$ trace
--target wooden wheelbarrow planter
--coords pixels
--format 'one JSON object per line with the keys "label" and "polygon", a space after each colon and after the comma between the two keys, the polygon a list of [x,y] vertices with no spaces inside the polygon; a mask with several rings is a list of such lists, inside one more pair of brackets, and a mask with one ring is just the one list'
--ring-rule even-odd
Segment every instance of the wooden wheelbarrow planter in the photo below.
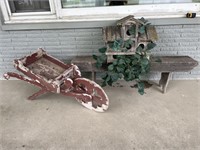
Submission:
{"label": "wooden wheelbarrow planter", "polygon": [[65,95],[73,97],[84,106],[90,109],[98,112],[102,112],[108,109],[109,100],[106,94],[102,88],[95,82],[85,78],[81,78],[81,73],[79,69],[76,65],[70,64],[65,64],[59,60],[47,54],[43,49],[39,49],[38,51],[28,56],[22,57],[24,58],[14,60],[14,64],[15,68],[27,76],[18,75],[17,73],[9,72],[3,75],[7,79],[14,77],[32,84],[41,88],[38,92],[29,97],[28,99],[33,100],[39,96],[48,92],[56,93]]}

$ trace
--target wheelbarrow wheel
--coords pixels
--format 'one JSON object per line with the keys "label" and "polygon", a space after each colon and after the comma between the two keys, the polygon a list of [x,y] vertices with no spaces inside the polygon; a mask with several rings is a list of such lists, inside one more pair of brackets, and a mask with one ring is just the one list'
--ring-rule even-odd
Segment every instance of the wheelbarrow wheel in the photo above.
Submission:
{"label": "wheelbarrow wheel", "polygon": [[104,91],[101,87],[101,86],[96,83],[95,82],[85,78],[77,78],[74,80],[74,84],[76,88],[76,91],[82,93],[84,96],[84,93],[91,96],[91,99],[89,100],[85,100],[84,98],[76,97],[77,100],[84,106],[92,110],[99,112],[103,112],[108,109],[109,101],[108,97]]}

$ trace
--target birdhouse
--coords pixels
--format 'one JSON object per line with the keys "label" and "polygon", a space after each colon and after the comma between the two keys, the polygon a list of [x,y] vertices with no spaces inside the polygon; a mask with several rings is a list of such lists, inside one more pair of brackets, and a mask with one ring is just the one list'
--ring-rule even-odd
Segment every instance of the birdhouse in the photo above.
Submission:
{"label": "birdhouse", "polygon": [[135,54],[137,48],[140,46],[145,49],[148,43],[156,42],[157,38],[157,34],[155,28],[147,23],[145,19],[135,19],[133,15],[130,15],[118,21],[117,21],[115,26],[109,26],[104,28],[103,31],[104,40],[107,48],[106,54],[107,56],[107,62],[112,62],[113,60],[113,55],[131,55]]}

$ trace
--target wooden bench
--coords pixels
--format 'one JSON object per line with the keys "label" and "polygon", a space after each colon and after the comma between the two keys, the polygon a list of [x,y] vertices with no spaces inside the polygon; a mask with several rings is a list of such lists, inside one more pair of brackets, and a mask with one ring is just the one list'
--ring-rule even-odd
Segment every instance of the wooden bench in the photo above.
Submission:
{"label": "wooden bench", "polygon": [[[157,57],[151,58],[151,67],[150,71],[153,72],[161,72],[161,77],[159,81],[159,85],[161,88],[163,93],[165,93],[168,85],[170,77],[173,72],[187,72],[191,70],[196,66],[198,65],[198,62],[190,57],[188,56],[160,56],[162,57]],[[71,62],[79,67],[81,72],[91,72],[92,74],[92,80],[96,81],[96,72],[101,72],[105,71],[103,68],[99,69],[95,67],[95,65],[96,61],[90,56],[81,56],[74,58]]]}

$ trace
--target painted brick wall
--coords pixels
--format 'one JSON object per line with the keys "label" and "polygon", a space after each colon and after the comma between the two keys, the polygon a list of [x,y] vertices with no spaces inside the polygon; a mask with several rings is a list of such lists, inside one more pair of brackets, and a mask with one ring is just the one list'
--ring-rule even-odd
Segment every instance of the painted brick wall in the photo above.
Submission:
{"label": "painted brick wall", "polygon": [[[73,29],[51,30],[11,31],[0,31],[0,79],[3,79],[2,76],[4,72],[11,71],[15,71],[15,70],[12,64],[13,59],[18,58],[31,53],[39,47],[46,49],[48,53],[62,60],[69,60],[76,56],[88,55],[97,54],[99,48],[104,45],[101,29],[99,28],[92,29]],[[155,55],[187,55],[192,57],[200,62],[200,25],[177,25],[173,26],[156,26],[159,38],[159,40],[157,43],[157,47],[151,52]],[[200,79],[200,65],[190,72],[186,73],[174,73],[171,79]],[[151,73],[147,78],[154,79],[158,79],[160,74],[156,73]]]}

